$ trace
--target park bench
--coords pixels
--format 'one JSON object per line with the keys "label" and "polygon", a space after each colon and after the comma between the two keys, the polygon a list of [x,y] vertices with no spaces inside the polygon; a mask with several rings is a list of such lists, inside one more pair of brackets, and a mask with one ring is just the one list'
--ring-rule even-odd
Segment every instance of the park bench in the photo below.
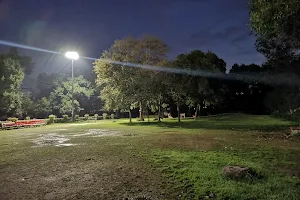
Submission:
{"label": "park bench", "polygon": [[5,121],[6,122],[1,122],[1,128],[3,129],[14,128],[15,126],[15,122]]}
{"label": "park bench", "polygon": [[46,120],[42,119],[34,119],[32,120],[19,120],[15,122],[6,121],[1,123],[1,128],[3,129],[16,128],[25,127],[23,128],[28,127],[33,127],[46,125]]}
{"label": "park bench", "polygon": [[290,127],[291,133],[292,135],[299,134],[300,132],[300,127]]}

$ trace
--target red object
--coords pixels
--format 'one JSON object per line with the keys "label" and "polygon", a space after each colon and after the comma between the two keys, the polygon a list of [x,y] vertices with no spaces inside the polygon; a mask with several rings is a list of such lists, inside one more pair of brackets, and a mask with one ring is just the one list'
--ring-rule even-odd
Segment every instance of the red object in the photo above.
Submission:
{"label": "red object", "polygon": [[19,120],[16,122],[12,122],[6,121],[8,122],[2,122],[1,125],[2,123],[2,128],[9,128],[20,127],[37,126],[46,125],[46,120],[42,119],[35,119],[31,120]]}

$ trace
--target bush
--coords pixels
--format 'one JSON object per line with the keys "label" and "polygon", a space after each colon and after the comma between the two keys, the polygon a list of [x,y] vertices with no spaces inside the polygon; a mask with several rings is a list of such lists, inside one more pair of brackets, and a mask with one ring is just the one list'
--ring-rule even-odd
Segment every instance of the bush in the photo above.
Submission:
{"label": "bush", "polygon": [[6,120],[13,122],[19,121],[18,120],[18,118],[10,117]]}
{"label": "bush", "polygon": [[50,124],[54,123],[54,121],[56,117],[55,115],[49,115],[48,119],[49,117],[48,123]]}
{"label": "bush", "polygon": [[30,120],[30,117],[27,116],[25,119],[26,120]]}
{"label": "bush", "polygon": [[65,123],[65,122],[64,118],[55,118],[54,121],[56,123]]}
{"label": "bush", "polygon": [[75,115],[75,121],[79,121],[80,118],[79,115]]}
{"label": "bush", "polygon": [[107,115],[109,115],[107,113],[103,113],[102,115],[104,120],[107,119]]}
{"label": "bush", "polygon": [[85,114],[84,116],[84,120],[88,120],[89,116],[89,114]]}
{"label": "bush", "polygon": [[65,122],[65,123],[69,121],[69,116],[67,115],[63,115],[63,122]]}
{"label": "bush", "polygon": [[111,119],[114,119],[115,117],[115,115],[113,114],[111,114]]}
{"label": "bush", "polygon": [[94,116],[96,121],[97,119],[98,121],[98,114],[96,114]]}

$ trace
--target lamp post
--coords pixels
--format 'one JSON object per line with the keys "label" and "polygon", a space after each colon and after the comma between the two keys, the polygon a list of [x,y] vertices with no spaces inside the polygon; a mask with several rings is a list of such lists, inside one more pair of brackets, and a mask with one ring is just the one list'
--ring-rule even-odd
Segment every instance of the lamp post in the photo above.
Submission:
{"label": "lamp post", "polygon": [[72,65],[72,92],[71,90],[72,96],[72,111],[71,113],[72,117],[72,121],[74,121],[74,83],[73,79],[74,79],[73,75],[74,77],[73,72],[73,61],[78,59],[79,57],[78,53],[76,52],[66,52],[65,56],[70,59],[71,59]]}

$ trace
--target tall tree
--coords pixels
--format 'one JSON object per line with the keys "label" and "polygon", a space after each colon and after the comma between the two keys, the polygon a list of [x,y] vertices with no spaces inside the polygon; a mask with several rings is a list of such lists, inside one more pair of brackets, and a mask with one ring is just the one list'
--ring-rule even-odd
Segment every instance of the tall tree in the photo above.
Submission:
{"label": "tall tree", "polygon": [[[268,73],[279,78],[276,81],[280,83],[274,86],[266,101],[273,111],[288,112],[296,110],[300,107],[300,99],[298,94],[299,92],[299,85],[297,79],[299,79],[300,71],[299,65],[300,63],[300,57],[299,53],[300,47],[300,5],[298,0],[271,0],[267,1],[263,0],[250,0],[250,26],[257,37],[256,45],[258,50],[265,55],[268,59],[267,63],[269,71]],[[294,82],[291,84],[285,83],[281,80],[287,80],[287,82]]]}
{"label": "tall tree", "polygon": [[257,44],[258,50],[270,59],[276,57],[280,56],[280,57],[288,55],[289,56],[299,53],[298,51],[300,48],[300,7],[299,0],[268,0],[270,1],[262,0],[250,0],[250,26],[256,35],[257,37]]}
{"label": "tall tree", "polygon": [[[120,40],[115,41],[111,48],[102,54],[101,58],[95,62],[95,71],[97,75],[96,81],[100,87],[104,88],[107,87],[116,90],[115,94],[122,98],[125,102],[130,102],[133,107],[139,106],[140,120],[144,120],[143,114],[146,103],[153,95],[153,83],[151,78],[155,72],[139,68],[137,64],[150,65],[158,65],[161,61],[165,60],[168,49],[166,45],[158,38],[151,36],[144,36],[137,39],[130,37]],[[134,65],[137,67],[130,67],[122,64],[121,62],[126,62]],[[105,100],[105,95],[100,94]]]}
{"label": "tall tree", "polygon": [[[209,104],[215,104],[219,103],[221,96],[218,92],[223,87],[218,80],[206,77],[193,76],[191,75],[189,76],[185,76],[181,78],[181,83],[182,87],[186,86],[186,104],[191,107],[195,107],[195,113],[194,117],[197,118],[198,112],[200,109],[202,107]],[[182,54],[177,57],[174,63],[174,65],[178,66],[185,69],[189,69],[198,71],[203,72],[203,74],[214,72],[217,73],[224,73],[226,70],[226,63],[220,58],[212,52],[208,52],[206,53],[199,50],[195,50],[186,54]]]}
{"label": "tall tree", "polygon": [[86,80],[81,76],[79,76],[74,78],[74,81],[70,78],[66,81],[62,82],[62,84],[57,86],[54,90],[50,95],[50,105],[52,106],[53,110],[59,113],[64,114],[70,114],[72,111],[72,81],[74,84],[74,112],[77,113],[81,110],[80,103],[81,102],[88,100],[90,96],[94,94],[94,89],[90,87],[90,82]]}
{"label": "tall tree", "polygon": [[22,100],[23,94],[21,90],[21,85],[24,78],[24,70],[21,66],[20,61],[9,54],[3,54],[1,55],[0,56],[0,91],[1,89],[0,96],[0,110],[2,114],[15,115],[21,115],[22,111],[21,109],[22,107]]}

